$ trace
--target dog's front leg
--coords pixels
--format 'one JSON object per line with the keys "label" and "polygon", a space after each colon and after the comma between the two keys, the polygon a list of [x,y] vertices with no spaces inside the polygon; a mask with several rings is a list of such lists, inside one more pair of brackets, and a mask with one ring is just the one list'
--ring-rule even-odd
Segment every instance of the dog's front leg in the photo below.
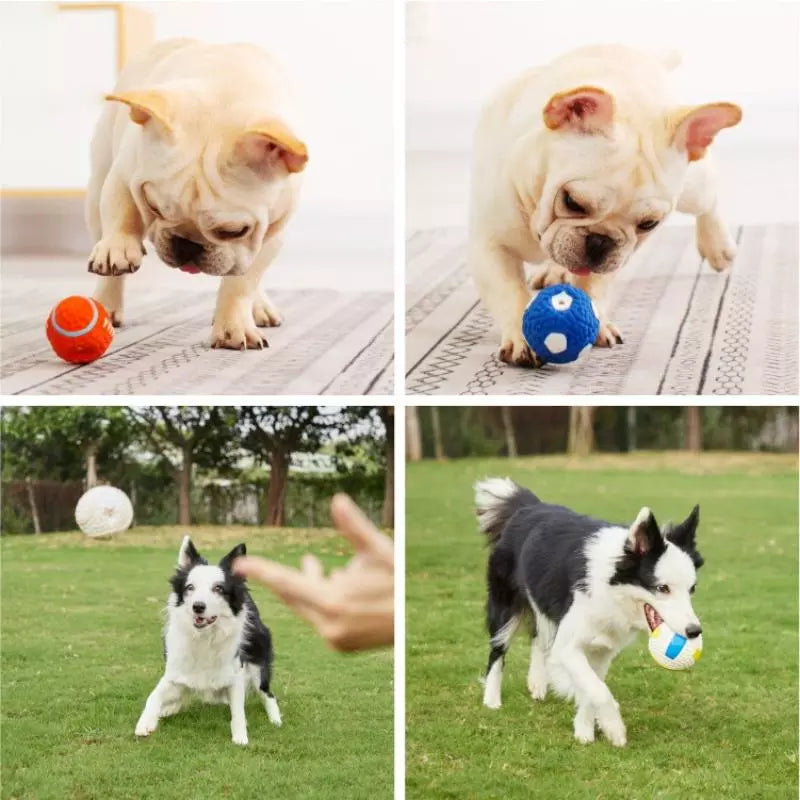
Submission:
{"label": "dog's front leg", "polygon": [[163,707],[170,707],[180,702],[182,695],[182,688],[163,676],[147,699],[145,706],[134,731],[136,736],[147,736],[156,730],[159,718],[163,715]]}
{"label": "dog's front leg", "polygon": [[722,271],[730,267],[736,254],[736,245],[717,210],[717,182],[713,162],[708,154],[703,159],[690,163],[683,189],[677,203],[677,210],[696,216],[698,251],[714,270]]}
{"label": "dog's front leg", "polygon": [[266,241],[247,274],[240,276],[223,277],[219,289],[213,323],[211,344],[213,348],[245,349],[249,348],[261,349],[269,344],[259,331],[257,327],[281,325],[282,320],[281,315],[258,288],[261,277],[280,249],[281,241],[277,237]]}
{"label": "dog's front leg", "polygon": [[230,710],[231,712],[231,730],[233,743],[240,745],[248,745],[247,726],[245,712],[245,706],[246,684],[244,680],[237,678],[228,690]]}
{"label": "dog's front leg", "polygon": [[522,333],[522,315],[531,297],[526,287],[522,261],[502,246],[477,238],[470,242],[468,252],[468,262],[482,301],[493,318],[501,328],[501,340],[498,356],[503,362],[523,366],[540,366],[542,362],[526,343]]}
{"label": "dog's front leg", "polygon": [[[559,643],[557,636],[551,657],[568,675],[574,686],[578,708],[574,724],[575,738],[582,742],[593,741],[593,719],[596,718],[600,728],[612,744],[619,747],[626,746],[626,728],[619,712],[619,707],[608,687],[598,676],[580,646]],[[592,728],[591,738],[587,733],[590,724]]]}

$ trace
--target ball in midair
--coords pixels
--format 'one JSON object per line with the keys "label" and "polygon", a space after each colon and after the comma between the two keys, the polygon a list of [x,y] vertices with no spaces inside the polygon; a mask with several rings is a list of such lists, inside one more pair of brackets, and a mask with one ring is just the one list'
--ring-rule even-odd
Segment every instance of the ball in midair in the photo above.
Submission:
{"label": "ball in midair", "polygon": [[522,332],[527,344],[542,361],[563,364],[575,361],[595,343],[599,330],[599,317],[596,307],[588,295],[580,289],[567,284],[559,284],[541,290],[530,302],[523,313]]}
{"label": "ball in midair", "polygon": [[108,348],[113,338],[113,327],[107,312],[100,302],[91,297],[79,296],[70,296],[60,301],[49,313],[46,323],[47,338],[56,354],[67,362],[79,364],[91,362],[102,356]]}
{"label": "ball in midair", "polygon": [[117,488],[110,486],[96,486],[85,492],[78,501],[75,510],[75,519],[82,532],[91,537],[100,536],[108,536],[123,532],[129,528],[133,519],[133,508],[130,500],[124,492]]}

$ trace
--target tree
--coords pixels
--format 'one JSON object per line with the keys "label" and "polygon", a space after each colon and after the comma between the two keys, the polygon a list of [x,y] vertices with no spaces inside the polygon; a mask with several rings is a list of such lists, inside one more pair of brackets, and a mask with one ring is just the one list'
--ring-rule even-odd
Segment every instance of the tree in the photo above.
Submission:
{"label": "tree", "polygon": [[568,455],[585,456],[593,452],[595,444],[594,427],[595,408],[587,406],[572,406],[570,410],[568,441]]}
{"label": "tree", "polygon": [[515,459],[518,455],[518,451],[512,415],[512,409],[508,406],[501,406],[501,416],[505,435],[507,456]]}
{"label": "tree", "polygon": [[386,439],[385,452],[386,461],[385,472],[384,497],[382,511],[382,523],[384,527],[394,528],[394,512],[395,508],[394,501],[394,427],[395,415],[393,406],[383,406],[377,409],[384,426]]}
{"label": "tree", "polygon": [[188,406],[172,407],[153,406],[126,409],[142,442],[170,466],[178,489],[179,525],[191,525],[191,507],[190,503],[193,466],[218,467],[225,466],[233,455],[236,417],[233,410],[225,407],[203,406]]}
{"label": "tree", "polygon": [[685,449],[694,452],[701,452],[703,448],[703,429],[702,408],[694,406],[689,406],[685,408]]}
{"label": "tree", "polygon": [[407,460],[414,462],[422,459],[422,439],[420,421],[417,407],[409,405],[406,409],[406,454]]}
{"label": "tree", "polygon": [[336,414],[326,414],[322,408],[315,406],[291,407],[275,407],[250,406],[239,409],[239,423],[242,447],[271,468],[266,500],[266,524],[280,526],[285,522],[285,498],[292,455],[298,452],[317,452],[332,432],[341,427],[342,417]]}
{"label": "tree", "polygon": [[434,449],[434,453],[436,460],[441,461],[445,460],[445,454],[439,412],[439,408],[431,405],[430,409]]}

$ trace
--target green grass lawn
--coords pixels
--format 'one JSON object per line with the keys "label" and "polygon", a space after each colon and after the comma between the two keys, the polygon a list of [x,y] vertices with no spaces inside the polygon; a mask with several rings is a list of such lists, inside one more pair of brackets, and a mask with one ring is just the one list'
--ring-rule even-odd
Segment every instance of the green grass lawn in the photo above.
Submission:
{"label": "green grass lawn", "polygon": [[[250,588],[264,619],[273,632],[276,652],[273,685],[283,716],[283,728],[271,726],[259,698],[249,694],[246,708],[250,744],[244,749],[231,743],[228,707],[196,704],[182,714],[163,720],[150,738],[136,741],[133,730],[144,703],[163,671],[161,629],[170,576],[184,528],[134,529],[111,541],[91,541],[79,534],[3,537],[2,550],[2,797],[35,800],[198,798],[390,798],[393,760],[392,653],[388,650],[346,656],[330,651],[315,633],[258,584]],[[239,541],[247,541],[248,551],[296,564],[304,551],[316,552],[327,566],[341,564],[350,556],[346,545],[329,531],[192,528],[191,535],[203,555],[215,562]]]}
{"label": "green grass lawn", "polygon": [[[577,463],[564,458],[465,460],[448,463],[425,462],[408,465],[406,566],[407,626],[407,798],[561,798],[747,800],[797,797],[797,597],[797,474],[795,457],[638,454],[629,458],[602,456]],[[484,624],[486,548],[475,527],[471,483],[488,475],[509,476],[533,489],[541,498],[615,521],[630,521],[642,505],[650,505],[659,521],[683,519],[696,501],[702,506],[698,545],[705,558],[693,604],[703,623],[704,655],[693,672],[675,673],[659,668],[647,653],[645,634],[613,661],[608,680],[628,728],[628,746],[614,749],[600,734],[593,745],[578,745],[572,738],[573,705],[551,695],[536,705],[526,691],[529,638],[520,633],[506,660],[502,709],[493,712],[482,707],[479,680],[489,652]]]}

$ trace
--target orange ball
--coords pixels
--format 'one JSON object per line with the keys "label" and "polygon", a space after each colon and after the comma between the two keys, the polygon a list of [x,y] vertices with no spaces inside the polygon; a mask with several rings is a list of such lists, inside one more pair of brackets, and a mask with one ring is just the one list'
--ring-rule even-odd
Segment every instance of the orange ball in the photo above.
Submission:
{"label": "orange ball", "polygon": [[60,301],[52,310],[48,316],[46,324],[46,333],[52,347],[56,354],[66,361],[72,363],[88,363],[102,356],[109,346],[113,337],[113,329],[109,316],[102,304],[90,297],[78,296],[70,296]]}

